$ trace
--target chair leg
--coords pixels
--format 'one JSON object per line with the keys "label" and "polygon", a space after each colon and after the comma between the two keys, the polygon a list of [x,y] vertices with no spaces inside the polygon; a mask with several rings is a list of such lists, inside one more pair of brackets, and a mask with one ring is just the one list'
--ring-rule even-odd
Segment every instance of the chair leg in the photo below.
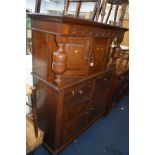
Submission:
{"label": "chair leg", "polygon": [[79,14],[81,6],[81,2],[77,2],[75,14],[75,17],[79,17]]}
{"label": "chair leg", "polygon": [[36,88],[34,87],[31,88],[32,92],[31,98],[32,104],[32,111],[33,117],[34,127],[36,139],[38,136],[38,130],[37,117],[37,113],[36,100]]}
{"label": "chair leg", "polygon": [[63,15],[67,15],[68,10],[69,6],[69,0],[65,0],[64,3],[64,11]]}

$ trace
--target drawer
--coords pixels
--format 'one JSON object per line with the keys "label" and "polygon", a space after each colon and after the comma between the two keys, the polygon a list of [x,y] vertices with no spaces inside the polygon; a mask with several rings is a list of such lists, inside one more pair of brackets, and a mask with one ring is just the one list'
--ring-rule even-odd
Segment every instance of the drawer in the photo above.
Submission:
{"label": "drawer", "polygon": [[74,86],[69,88],[64,91],[64,105],[69,102],[66,101],[75,100],[79,100],[84,98],[85,97],[90,95],[90,93],[92,86],[92,82],[90,81],[91,82],[86,82],[79,85]]}
{"label": "drawer", "polygon": [[63,109],[63,124],[65,124],[71,121],[77,117],[78,117],[83,114],[84,114],[87,109],[88,109],[89,103],[89,99],[87,98],[83,98],[82,100],[72,101],[67,101],[69,102]]}

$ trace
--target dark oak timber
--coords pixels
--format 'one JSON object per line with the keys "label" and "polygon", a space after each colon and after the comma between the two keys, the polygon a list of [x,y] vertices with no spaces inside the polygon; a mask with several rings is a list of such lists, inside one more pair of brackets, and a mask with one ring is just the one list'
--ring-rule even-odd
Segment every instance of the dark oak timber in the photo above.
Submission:
{"label": "dark oak timber", "polygon": [[[79,19],[63,16],[53,16],[41,14],[28,14],[32,21],[32,47],[33,77],[34,85],[36,88],[36,98],[38,122],[39,127],[45,132],[45,137],[44,141],[47,147],[53,152],[57,153],[63,149],[93,123],[98,118],[105,115],[109,110],[109,97],[111,96],[112,84],[112,79],[116,69],[113,67],[107,69],[106,66],[112,42],[115,37],[119,43],[122,41],[124,34],[127,29],[115,26]],[[55,80],[59,78],[59,82]]]}

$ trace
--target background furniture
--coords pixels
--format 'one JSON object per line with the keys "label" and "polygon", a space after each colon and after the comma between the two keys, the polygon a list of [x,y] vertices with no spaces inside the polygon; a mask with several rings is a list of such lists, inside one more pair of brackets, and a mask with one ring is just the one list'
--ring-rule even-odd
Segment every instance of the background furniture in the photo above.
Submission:
{"label": "background furniture", "polygon": [[98,118],[105,115],[109,110],[109,99],[112,95],[111,91],[112,89],[112,81],[115,70],[114,67],[107,68],[107,63],[112,41],[115,40],[119,46],[124,34],[127,29],[94,22],[87,20],[77,19],[69,17],[62,17],[38,14],[28,14],[32,21],[32,46],[33,50],[32,54],[33,62],[33,74],[34,84],[36,88],[36,98],[38,118],[38,125],[45,133],[45,137],[44,139],[45,145],[51,152],[56,153],[60,151],[68,144],[93,123]]}
{"label": "background furniture", "polygon": [[37,122],[36,105],[36,92],[35,87],[30,87],[27,83],[26,88],[26,94],[27,96],[31,96],[31,105],[28,103],[25,104],[32,108],[32,115],[28,114],[26,116],[26,153],[28,154],[34,150],[36,148],[43,143],[43,135],[44,135],[43,131],[38,128]]}
{"label": "background furniture", "polygon": [[[112,25],[122,26],[125,13],[127,7],[129,2],[127,1],[129,0],[65,0],[64,11],[64,15],[69,15],[67,14],[69,7],[70,3],[76,3],[76,8],[75,12],[74,17],[78,18],[79,16],[82,3],[95,2],[94,9],[92,11],[91,15],[89,19],[93,21],[95,21],[103,23],[108,23]],[[112,21],[109,21],[109,18],[112,12],[112,9],[115,8],[114,17]],[[106,13],[106,9],[109,8],[107,14]],[[119,11],[119,7],[120,9],[120,14]],[[107,6],[111,5],[110,6],[110,7]],[[118,21],[117,19],[118,17]]]}
{"label": "background furniture", "polygon": [[[30,18],[26,15],[26,53],[27,55],[32,53],[32,43],[31,30],[31,22]],[[26,13],[31,12],[28,10],[26,10]]]}
{"label": "background furniture", "polygon": [[[104,23],[118,26],[122,26],[125,14],[129,1],[127,0],[64,0],[64,11],[62,10],[50,10],[49,13],[59,14],[67,16],[73,16],[76,18],[83,18],[87,17],[90,19],[88,20]],[[84,12],[82,16],[81,9],[83,4],[90,4],[90,1],[92,5],[94,3],[93,9],[85,14]],[[35,10],[36,14],[40,12],[41,2],[42,4],[41,0],[36,0]],[[73,12],[69,10],[70,4],[76,5],[75,6],[75,10],[73,14]],[[60,3],[58,0],[57,3]]]}
{"label": "background furniture", "polygon": [[[129,46],[129,31],[125,32],[123,40],[121,44],[121,45],[125,46]],[[123,27],[129,28],[129,19],[123,19]]]}
{"label": "background furniture", "polygon": [[[111,103],[110,107],[112,105],[116,105],[120,99],[126,95],[130,94],[129,93],[129,49],[127,47],[123,47],[123,45],[120,53],[115,61],[116,61],[116,71],[113,78],[112,83],[112,97],[110,103]],[[113,54],[109,54],[109,59],[107,67],[111,65],[113,60],[112,55]]]}

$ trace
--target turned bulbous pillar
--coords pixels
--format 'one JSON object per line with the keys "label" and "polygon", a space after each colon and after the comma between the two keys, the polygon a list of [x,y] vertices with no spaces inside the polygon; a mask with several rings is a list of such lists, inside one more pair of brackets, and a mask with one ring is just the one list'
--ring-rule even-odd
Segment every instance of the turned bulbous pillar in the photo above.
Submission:
{"label": "turned bulbous pillar", "polygon": [[120,46],[121,45],[116,44],[118,45],[116,45],[113,47],[112,56],[113,60],[113,64],[116,64],[116,58],[117,60],[120,56],[121,50],[122,50]]}
{"label": "turned bulbous pillar", "polygon": [[55,81],[57,82],[61,82],[62,78],[62,74],[66,71],[67,58],[67,54],[63,51],[63,44],[58,44],[58,48],[53,54],[53,58],[52,69],[53,71],[56,75]]}

